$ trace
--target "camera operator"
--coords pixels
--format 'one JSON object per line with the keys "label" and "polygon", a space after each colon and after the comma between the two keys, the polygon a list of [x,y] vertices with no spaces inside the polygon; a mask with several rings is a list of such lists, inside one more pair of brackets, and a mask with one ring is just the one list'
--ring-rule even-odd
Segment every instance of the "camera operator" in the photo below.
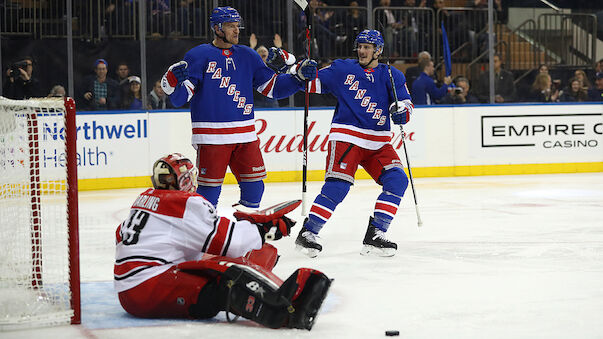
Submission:
{"label": "camera operator", "polygon": [[478,98],[470,92],[470,87],[468,79],[463,77],[458,77],[455,81],[456,87],[449,88],[449,92],[447,96],[442,100],[441,104],[475,104],[479,103]]}
{"label": "camera operator", "polygon": [[32,76],[34,63],[32,57],[25,57],[24,59],[11,65],[11,66],[5,73],[7,77],[3,86],[3,96],[7,98],[20,100],[35,97],[41,97],[40,84],[38,79]]}

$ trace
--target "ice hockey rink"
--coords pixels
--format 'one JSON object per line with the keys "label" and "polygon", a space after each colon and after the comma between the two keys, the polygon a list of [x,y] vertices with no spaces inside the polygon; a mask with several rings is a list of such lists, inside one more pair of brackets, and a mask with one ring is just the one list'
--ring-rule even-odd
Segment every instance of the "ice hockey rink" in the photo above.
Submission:
{"label": "ice hockey rink", "polygon": [[[276,242],[281,258],[274,270],[283,280],[299,267],[317,268],[335,281],[312,330],[266,329],[243,319],[233,324],[227,323],[223,312],[211,321],[135,319],[121,309],[112,287],[115,228],[127,214],[130,205],[142,189],[91,191],[80,192],[80,235],[82,298],[82,325],[7,332],[0,333],[1,338],[336,338],[385,338],[385,330],[398,330],[401,338],[603,338],[603,173],[580,174],[561,174],[438,178],[419,178],[415,180],[423,226],[418,228],[410,186],[388,234],[390,239],[398,243],[398,253],[392,258],[366,257],[359,255],[362,240],[375,199],[380,191],[379,186],[368,180],[358,181],[320,234],[324,249],[318,258],[310,259],[293,250],[300,223],[293,230],[293,236]],[[301,183],[269,183],[266,188],[262,206],[301,197]],[[226,185],[220,201],[221,214],[232,213],[230,205],[238,200],[238,186]],[[322,182],[309,182],[308,196],[311,201],[320,189]],[[291,215],[298,221],[303,221],[298,209]]]}

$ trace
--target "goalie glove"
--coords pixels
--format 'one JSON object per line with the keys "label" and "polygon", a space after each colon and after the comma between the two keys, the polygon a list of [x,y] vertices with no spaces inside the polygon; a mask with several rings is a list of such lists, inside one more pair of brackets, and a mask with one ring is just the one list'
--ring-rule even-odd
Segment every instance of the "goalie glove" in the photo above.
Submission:
{"label": "goalie glove", "polygon": [[291,72],[298,80],[303,82],[304,80],[310,81],[314,80],[317,76],[317,62],[311,59],[304,59],[291,68]]}
{"label": "goalie glove", "polygon": [[266,62],[267,66],[274,70],[277,73],[285,73],[289,67],[295,64],[296,60],[295,56],[282,49],[275,47],[270,47]]}
{"label": "goalie glove", "polygon": [[401,101],[395,102],[390,105],[389,110],[391,117],[392,121],[397,125],[402,125],[407,123],[410,119],[410,117],[414,109],[413,103],[410,100],[406,99]]}
{"label": "goalie glove", "polygon": [[262,210],[253,212],[235,211],[233,215],[238,220],[246,220],[257,225],[261,237],[263,242],[269,240],[277,240],[289,235],[291,227],[295,225],[296,222],[286,217],[285,214],[295,209],[301,204],[301,200],[295,200],[278,204]]}
{"label": "goalie glove", "polygon": [[180,61],[170,66],[167,71],[162,78],[161,85],[162,89],[166,94],[171,95],[174,91],[177,86],[189,78],[188,65],[186,61]]}

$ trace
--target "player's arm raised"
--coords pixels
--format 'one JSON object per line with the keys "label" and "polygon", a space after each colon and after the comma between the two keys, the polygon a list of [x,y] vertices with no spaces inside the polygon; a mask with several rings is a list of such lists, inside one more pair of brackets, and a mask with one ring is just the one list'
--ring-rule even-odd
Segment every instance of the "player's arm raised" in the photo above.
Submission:
{"label": "player's arm raised", "polygon": [[294,65],[294,57],[283,50],[272,48],[269,53],[267,65],[264,65],[258,55],[258,67],[254,75],[254,87],[260,93],[269,98],[280,99],[288,97],[303,88],[306,79],[311,81],[317,77],[317,63],[313,60],[304,59]]}
{"label": "player's arm raised", "polygon": [[189,78],[189,64],[185,61],[180,61],[171,65],[163,76],[161,81],[161,85],[164,92],[169,95],[171,102],[175,107],[179,107],[190,101],[195,91],[195,87]]}

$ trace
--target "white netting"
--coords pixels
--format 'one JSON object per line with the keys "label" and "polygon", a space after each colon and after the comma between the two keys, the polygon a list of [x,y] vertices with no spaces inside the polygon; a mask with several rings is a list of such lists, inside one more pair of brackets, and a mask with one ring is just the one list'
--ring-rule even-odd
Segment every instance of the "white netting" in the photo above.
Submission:
{"label": "white netting", "polygon": [[0,250],[0,330],[16,328],[46,326],[61,323],[68,323],[73,313],[70,306],[68,230],[64,129],[65,123],[65,107],[62,99],[10,100],[0,97],[0,242],[3,246]]}

